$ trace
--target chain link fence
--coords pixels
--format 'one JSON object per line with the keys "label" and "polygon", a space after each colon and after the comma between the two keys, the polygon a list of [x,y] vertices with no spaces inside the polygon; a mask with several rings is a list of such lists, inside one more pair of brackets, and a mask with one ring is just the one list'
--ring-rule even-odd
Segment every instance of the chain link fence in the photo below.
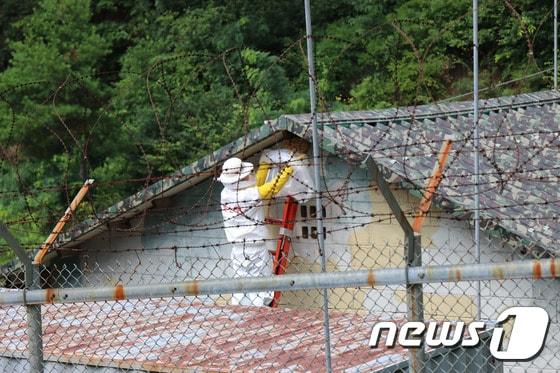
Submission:
{"label": "chain link fence", "polygon": [[[113,249],[103,253],[81,252],[76,263],[54,263],[40,268],[41,290],[24,290],[24,267],[2,274],[0,361],[3,370],[24,371],[33,370],[31,355],[32,321],[40,325],[45,372],[84,371],[323,371],[325,367],[325,345],[322,289],[327,288],[332,371],[435,372],[557,372],[560,362],[558,355],[558,284],[556,268],[560,263],[544,254],[517,253],[503,241],[488,239],[488,260],[477,266],[473,253],[474,247],[468,243],[447,238],[439,244],[424,240],[421,273],[403,271],[406,241],[396,236],[379,247],[377,242],[365,243],[363,237],[350,248],[359,252],[349,256],[337,253],[327,244],[328,273],[320,273],[319,257],[299,249],[310,243],[296,236],[286,275],[260,279],[235,277],[226,245],[215,251],[215,255],[190,253],[188,249],[173,248],[145,252],[121,248],[113,241]],[[468,323],[478,320],[486,321],[486,329],[480,332],[481,342],[474,347],[422,347],[425,351],[418,366],[411,367],[411,349],[386,346],[386,332],[375,348],[369,346],[373,326],[384,321],[391,321],[401,328],[410,318],[406,278],[412,283],[424,282],[421,289],[424,321]],[[539,306],[548,312],[551,322],[542,353],[530,361],[501,361],[492,356],[489,348],[497,316],[503,311],[514,306]],[[281,289],[280,307],[275,308],[232,304],[233,288],[256,294]],[[40,304],[40,318],[30,319],[27,304]],[[388,232],[395,222],[375,223]],[[508,251],[508,264],[498,253]],[[477,308],[479,283],[481,304]],[[115,250],[120,256],[109,254]]]}
{"label": "chain link fence", "polygon": [[[473,118],[473,102],[449,102],[473,94],[467,93],[439,101],[446,93],[470,90],[470,73],[462,61],[471,53],[467,7],[464,16],[444,22],[439,35],[431,28],[414,35],[433,20],[413,18],[414,9],[378,25],[370,22],[369,6],[362,6],[364,31],[345,40],[326,31],[285,41],[284,50],[277,56],[241,45],[209,54],[174,48],[162,55],[147,55],[146,71],[97,72],[109,85],[125,87],[121,104],[100,102],[87,86],[99,84],[88,75],[69,74],[60,82],[26,81],[2,91],[2,108],[11,121],[7,143],[0,146],[2,197],[18,214],[6,222],[15,238],[0,223],[4,263],[0,272],[0,370],[18,372],[254,372],[467,372],[560,373],[560,264],[555,246],[559,236],[558,147],[560,96],[555,90],[480,100],[478,123]],[[257,166],[267,150],[279,151],[288,148],[294,151],[288,162],[269,162],[280,174],[282,166],[321,168],[319,183],[290,176],[308,190],[265,199],[266,219],[248,219],[248,225],[267,229],[267,234],[236,245],[226,238],[222,186],[217,180],[226,159],[236,156]],[[541,47],[550,41],[542,31],[553,10],[527,18],[528,10],[504,1],[503,15],[511,13],[511,33],[527,41],[528,66],[517,66],[508,82],[493,82],[481,90],[490,96],[521,91],[514,86],[524,80],[528,88],[550,85],[550,65]],[[498,359],[492,350],[506,351],[515,336],[515,320],[499,321],[500,314],[515,307],[540,307],[550,319],[542,350],[533,358],[517,361]],[[11,142],[13,130],[46,116],[40,132],[21,132],[19,139],[44,133],[64,149],[50,160],[58,166],[22,178],[18,144]],[[91,162],[106,179],[98,181],[84,209],[75,214],[77,205],[59,221],[72,226],[52,232],[59,237],[36,265],[26,256],[42,244],[44,229],[59,218],[52,207],[70,200],[77,179]],[[113,143],[105,142],[113,134],[102,125],[107,121],[145,168],[131,173],[124,154],[113,154],[123,169],[103,163]],[[338,91],[336,75],[353,68],[357,59],[370,60],[374,49],[385,42],[393,55],[361,66],[353,73],[361,82]],[[318,115],[281,113],[307,110],[305,90],[308,67],[311,87],[318,96]],[[321,42],[319,75],[313,73],[304,45],[310,40]],[[242,261],[265,261],[267,270],[251,275],[236,271]],[[461,76],[448,91],[437,78],[437,69],[449,69],[448,77]],[[447,161],[435,175],[445,141],[454,141]],[[412,321],[427,326],[421,335],[402,333]],[[396,343],[392,343],[391,326],[372,341],[375,325],[394,325]],[[169,41],[186,39],[181,25],[170,29]],[[65,111],[81,98],[96,101],[74,112]],[[142,183],[145,188],[106,210],[107,201],[114,203]],[[381,83],[394,97],[371,95]],[[390,72],[383,84],[368,70]],[[185,168],[181,156],[203,157]],[[440,56],[461,39],[449,61]],[[88,123],[84,145],[78,141],[82,123]],[[489,2],[483,10],[493,17],[498,5]],[[272,260],[279,247],[290,249],[278,261]],[[462,327],[484,322],[478,333]],[[475,228],[472,215],[480,214],[481,231]],[[419,342],[419,346],[405,347],[407,336]],[[482,162],[476,175],[473,158],[476,153]],[[418,215],[424,219],[419,229],[411,228]],[[19,234],[25,238],[26,251],[17,244]],[[339,23],[335,28],[352,30],[352,24]],[[319,155],[310,149],[310,143],[320,144]],[[43,106],[22,105],[32,98]],[[290,202],[294,216],[283,216]],[[87,158],[95,144],[100,153]],[[504,53],[490,57],[496,60],[508,58]],[[234,246],[243,254],[233,259]],[[466,347],[461,341],[480,339]],[[319,128],[313,143],[314,120]],[[496,340],[497,331],[503,331],[504,339]],[[385,109],[360,111],[365,106]],[[397,108],[403,101],[415,106]],[[68,135],[55,131],[63,125]]]}
{"label": "chain link fence", "polygon": [[[473,151],[470,134],[457,139],[432,206],[426,214],[418,213],[428,193],[443,136],[465,124],[448,118],[447,110],[422,120],[408,116],[401,120],[402,128],[371,119],[380,112],[359,113],[365,121],[356,124],[352,113],[330,114],[322,118],[322,146],[325,152],[316,160],[307,148],[302,159],[307,168],[317,163],[322,169],[321,210],[312,197],[293,200],[292,194],[266,199],[266,220],[248,219],[248,224],[268,230],[265,238],[232,244],[225,234],[221,184],[216,179],[224,160],[237,152],[246,152],[243,158],[256,164],[265,149],[282,149],[309,132],[309,117],[285,116],[183,170],[181,174],[161,181],[61,235],[40,265],[34,265],[6,228],[2,228],[2,236],[21,259],[0,273],[0,365],[3,370],[56,372],[65,371],[212,371],[461,372],[559,372],[558,277],[560,266],[553,247],[557,216],[557,170],[554,156],[558,94],[547,92],[488,102],[482,119],[495,126],[484,131],[481,211],[483,228],[478,251],[473,224],[472,172],[468,163]],[[542,350],[533,358],[521,361],[498,360],[494,351],[506,351],[517,330],[513,321],[502,322],[498,315],[514,307],[542,307],[551,320]],[[253,258],[255,248],[273,253],[288,246],[286,260],[277,262],[278,276],[236,272],[235,260],[266,261],[267,269],[275,265],[272,256]],[[385,329],[377,344],[370,340],[375,326],[392,322],[398,332],[396,344]],[[475,346],[463,346],[461,341],[472,340],[473,333],[462,326],[482,321]],[[421,336],[403,332],[411,321],[428,326]],[[541,120],[551,128],[534,132],[530,126]],[[405,347],[407,336],[419,341],[419,347]],[[506,335],[497,346],[492,346],[499,329]],[[513,152],[523,146],[532,147],[531,153]],[[431,133],[431,122],[439,120],[437,133]],[[512,126],[501,135],[500,126],[506,122]],[[316,228],[319,218],[323,221],[323,233]],[[231,253],[241,247],[241,260]],[[421,217],[421,228],[411,226]],[[445,341],[463,335],[454,344]],[[443,332],[450,321],[452,333]],[[289,205],[294,216],[285,217]],[[416,107],[418,114],[430,108]],[[429,338],[443,341],[428,344]],[[503,150],[504,159],[494,155]]]}

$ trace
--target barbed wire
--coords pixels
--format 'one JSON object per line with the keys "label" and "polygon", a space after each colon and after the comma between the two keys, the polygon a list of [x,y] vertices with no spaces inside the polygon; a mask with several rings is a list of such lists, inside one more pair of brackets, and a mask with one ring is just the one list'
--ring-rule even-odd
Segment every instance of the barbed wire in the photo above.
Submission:
{"label": "barbed wire", "polygon": [[[282,51],[264,51],[244,41],[226,47],[190,52],[178,47],[157,46],[157,55],[143,52],[139,70],[124,65],[120,70],[65,74],[56,81],[36,80],[0,89],[0,186],[0,219],[31,253],[36,252],[87,177],[97,179],[76,213],[72,215],[50,253],[54,255],[38,269],[40,287],[50,289],[115,287],[115,300],[44,305],[39,320],[47,327],[43,343],[52,365],[64,362],[123,368],[134,361],[141,369],[160,370],[160,361],[178,370],[190,364],[196,370],[252,370],[244,362],[261,364],[266,354],[313,357],[290,366],[292,370],[316,370],[325,347],[310,345],[324,337],[311,328],[321,325],[319,288],[283,293],[279,310],[232,305],[235,294],[156,298],[151,294],[136,301],[124,300],[130,285],[140,287],[214,278],[227,282],[237,276],[235,259],[250,261],[250,248],[278,249],[280,232],[293,246],[288,256],[288,272],[319,272],[319,258],[328,258],[327,272],[363,269],[400,268],[408,264],[405,255],[408,244],[367,165],[375,161],[409,222],[419,216],[419,200],[429,195],[428,185],[446,135],[454,135],[454,142],[423,226],[421,255],[424,266],[475,264],[473,213],[480,212],[487,239],[482,246],[484,263],[556,257],[555,243],[560,220],[558,120],[560,94],[514,95],[537,86],[540,90],[550,85],[549,66],[540,53],[543,26],[551,17],[551,7],[529,20],[523,7],[506,0],[480,6],[484,10],[501,3],[501,15],[510,16],[526,58],[513,72],[486,71],[483,94],[511,96],[480,100],[480,121],[474,124],[470,102],[447,103],[473,94],[460,83],[472,73],[464,61],[471,44],[439,46],[446,34],[470,25],[470,9],[457,3],[459,16],[444,22],[409,17],[411,8],[381,22],[370,18],[359,28],[351,16],[335,25],[347,32],[325,27],[312,36],[318,50],[317,78],[321,156],[311,156],[309,150],[291,149],[290,139],[310,140],[311,118],[291,114],[305,111],[307,74],[306,35],[296,35],[282,42]],[[368,277],[369,286],[329,287],[324,308],[332,310],[330,325],[334,354],[367,371],[406,361],[405,351],[367,348],[361,353],[353,350],[362,341],[351,325],[368,325],[375,320],[407,320],[407,283],[381,287]],[[306,189],[273,198],[233,198],[232,204],[264,207],[264,219],[245,212],[224,219],[223,187],[218,178],[225,159],[234,155],[257,166],[264,149],[289,149],[292,154],[281,162],[269,162],[273,174],[288,164],[295,169],[321,167],[324,232],[317,232],[316,186],[295,172],[287,179]],[[501,273],[500,281],[482,281],[482,318],[492,320],[496,309],[517,304],[545,304],[553,311],[558,293],[554,280],[510,280]],[[455,266],[447,281],[423,285],[424,320],[474,320],[476,281],[460,282],[460,273]],[[25,367],[24,311],[2,304],[0,312],[4,337],[0,341],[1,357],[17,356]],[[0,245],[0,286],[7,292],[26,288],[24,270],[3,241]],[[537,361],[503,367],[491,359],[479,359],[466,370],[556,368],[558,339],[550,332],[553,343]],[[299,201],[298,212],[284,223],[294,224],[293,231],[276,230],[287,195]],[[229,241],[224,228],[232,223],[234,228],[247,230],[268,227],[270,232],[242,240]],[[477,140],[481,143],[482,170],[475,176],[472,165]],[[284,78],[290,90],[277,96],[270,84],[282,85]],[[475,208],[473,186],[479,185],[483,204]],[[260,368],[273,371],[286,362],[265,363]],[[34,154],[28,143],[52,145]],[[337,82],[337,73],[348,69],[348,81]],[[197,365],[197,359],[220,362],[213,366]],[[320,236],[326,238],[326,251],[318,251]],[[377,48],[391,44],[380,61]],[[232,256],[235,246],[242,247],[242,259]],[[59,359],[61,350],[72,351],[73,357]],[[552,317],[552,331],[558,331],[558,317]],[[24,137],[31,132],[42,136],[34,141]],[[68,106],[78,103],[82,111],[76,114]],[[91,89],[102,81],[108,91]],[[474,137],[473,126],[480,125],[480,136]],[[185,40],[169,36],[178,46]],[[445,56],[453,48],[456,60]],[[75,332],[87,329],[87,339]],[[443,352],[458,357],[456,349]],[[363,108],[375,110],[347,114]],[[430,66],[432,57],[442,59]]]}
{"label": "barbed wire", "polygon": [[[192,52],[158,58],[143,72],[125,71],[124,75],[144,81],[146,95],[160,135],[158,146],[164,147],[170,141],[165,134],[170,115],[177,106],[177,98],[187,87],[183,85],[170,86],[167,76],[182,61],[195,61],[193,75],[221,66],[243,112],[242,130],[247,140],[250,126],[247,109],[254,107],[265,115],[269,111],[257,96],[264,83],[263,79],[253,84],[243,72],[247,65],[236,66],[232,58],[240,58],[244,45],[215,54]],[[481,154],[494,169],[481,171],[480,176],[497,177],[478,184],[488,189],[483,191],[502,190],[514,181],[548,183],[556,183],[558,176],[550,173],[558,170],[558,166],[532,167],[532,161],[546,150],[557,151],[559,144],[554,144],[560,131],[553,129],[505,130],[496,122],[496,127],[482,132],[478,140],[492,142],[489,148],[483,148]],[[421,192],[430,175],[412,165],[415,159],[434,159],[438,154],[438,147],[444,139],[427,137],[422,120],[412,110],[402,143],[388,145],[384,142],[391,134],[391,117],[384,118],[390,123],[373,144],[358,152],[372,154],[371,158],[378,162],[395,162],[402,168],[400,177],[408,183],[393,185],[395,191]],[[85,154],[88,140],[80,141],[61,115],[56,113],[61,92],[78,90],[94,101],[100,109],[91,125],[90,139],[97,131],[102,131],[101,121],[111,110],[112,103],[105,104],[84,85],[87,80],[124,74],[118,71],[106,71],[87,75],[68,75],[62,82],[33,81],[6,88],[1,92],[2,100],[13,113],[8,141],[12,138],[17,109],[8,96],[41,87],[46,94],[42,102],[50,103],[52,112],[69,137],[71,144],[46,124],[44,128],[57,138],[68,159],[77,148]],[[0,192],[1,197],[24,201],[27,212],[14,219],[5,219],[7,224],[24,232],[45,233],[43,226],[55,216],[56,212],[48,205],[32,207],[29,202],[31,198],[47,194],[58,196],[62,193],[68,204],[80,183],[71,181],[69,163],[63,174],[61,183],[51,183],[47,186],[28,186],[19,169],[21,163],[17,159],[13,165],[18,185],[16,189],[3,188]],[[423,51],[403,27],[410,25],[429,27],[433,22],[397,17],[386,24],[376,25],[349,39],[325,33],[314,35],[316,41],[331,40],[343,46],[332,60],[332,64],[339,63],[354,50],[359,49],[369,56],[374,57],[364,46],[364,34],[381,30],[392,33],[417,56],[420,79],[417,86],[430,93],[423,76],[425,60],[442,35],[432,35]],[[127,190],[140,183],[146,187],[152,182],[185,180],[195,177],[215,177],[215,167],[187,175],[156,175],[144,147],[145,143],[128,123],[117,119],[139,148],[146,166],[145,176],[96,181],[94,192],[87,197],[88,211],[79,215],[80,219],[93,218],[101,224],[109,223],[113,218],[102,213],[96,202],[96,193],[111,193],[115,187],[123,187]],[[453,172],[454,161],[474,152],[472,130],[456,140],[460,148],[451,150],[448,170],[443,176],[444,191],[434,193],[437,200],[453,197],[468,198],[473,196],[465,190],[474,184],[469,178],[474,175],[463,172]],[[178,222],[181,213],[188,214],[196,211],[205,215],[220,211],[220,203],[209,194],[200,198],[190,207],[150,207],[150,214],[172,215],[160,223],[155,229],[166,224],[181,225],[187,227],[197,225]],[[300,36],[289,44],[265,70],[268,73],[296,55],[304,65],[308,62],[302,46],[306,36]],[[351,187],[353,169],[349,169],[345,184],[338,188],[327,187],[323,192],[329,203],[336,203],[336,198],[350,193],[377,192],[378,188],[370,184],[366,187]],[[362,141],[346,130],[346,124],[331,119],[322,122],[323,128],[334,128],[338,140],[349,143],[348,149]],[[492,88],[505,86],[527,79],[537,78],[551,70],[542,69],[535,73],[493,84]],[[516,102],[510,101],[500,109],[506,112],[501,120],[505,123],[511,115],[532,118],[531,114],[506,109],[516,107]],[[486,211],[518,206],[540,206],[542,202],[532,201],[528,203],[506,204],[481,208]],[[529,146],[524,145],[522,153],[517,140],[522,138],[532,142],[531,136],[540,137],[554,136]],[[446,30],[468,21],[469,11],[462,16],[448,21],[445,25]],[[506,6],[522,27],[524,21],[517,9],[510,2]],[[336,156],[342,159],[349,158],[357,152],[337,148]],[[327,183],[329,159],[320,158],[320,163],[323,168],[323,182]],[[319,102],[322,108],[329,109],[329,100],[319,88]],[[499,158],[502,153],[513,157],[516,164],[502,165]],[[163,88],[165,101],[158,101],[154,91]],[[532,40],[526,39],[527,47],[530,53],[535,43],[536,33]],[[344,210],[367,216],[364,212],[343,205]],[[379,124],[365,120],[362,125],[378,129]],[[168,159],[178,170],[183,164],[175,159]],[[539,22],[539,27],[551,16],[549,10]],[[475,210],[471,207],[462,206],[465,216]],[[85,155],[86,168],[92,169],[89,158]],[[309,156],[308,166],[313,166],[316,160]],[[144,233],[146,227],[130,228]],[[220,221],[211,221],[218,230]],[[435,219],[447,219],[442,216],[431,215]],[[2,155],[2,166],[6,166],[4,162],[7,158]],[[528,29],[523,29],[524,36],[528,36]],[[481,111],[487,110],[482,103]],[[326,110],[327,118],[332,111]],[[275,200],[272,205],[281,204]],[[203,206],[203,211],[196,210]]]}

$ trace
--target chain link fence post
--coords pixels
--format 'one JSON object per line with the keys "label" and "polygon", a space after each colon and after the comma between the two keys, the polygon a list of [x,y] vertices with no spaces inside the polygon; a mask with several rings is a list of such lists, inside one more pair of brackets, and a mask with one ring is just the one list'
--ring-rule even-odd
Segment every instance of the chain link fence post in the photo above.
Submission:
{"label": "chain link fence post", "polygon": [[[408,269],[412,267],[422,267],[421,236],[418,232],[406,233],[406,266],[407,270],[406,279],[407,306],[408,310],[408,317],[409,321],[424,321],[423,300],[423,288],[422,284],[410,284],[408,276]],[[423,344],[417,348],[410,348],[409,352],[410,364],[410,372],[419,373],[424,371],[425,354]]]}
{"label": "chain link fence post", "polygon": [[[409,279],[409,268],[421,266],[421,237],[419,233],[414,232],[412,227],[408,221],[397,200],[391,191],[389,186],[383,177],[382,173],[375,161],[369,155],[364,162],[367,166],[383,197],[405,234],[405,239],[406,245],[404,254],[406,267],[405,276],[405,281],[407,297],[408,321],[424,321],[423,310],[423,290],[421,284],[410,284]],[[419,348],[411,348],[409,354],[409,371],[415,373],[419,373],[423,371],[425,359],[424,348],[422,344]]]}
{"label": "chain link fence post", "polygon": [[[27,320],[28,328],[27,328],[29,356],[30,372],[37,373],[41,373],[44,371],[43,350],[42,331],[41,304],[28,304],[26,306]],[[28,282],[26,275],[26,289],[32,290],[41,288],[40,283],[40,268],[37,266],[33,266],[31,271],[25,271],[31,273],[31,281]]]}
{"label": "chain link fence post", "polygon": [[[326,272],[326,255],[323,231],[322,195],[321,180],[321,153],[317,123],[316,80],[314,60],[312,29],[310,0],[304,0],[308,66],[309,82],[310,105],[312,120],[312,138],[314,165],[314,179],[316,191],[316,213],[317,219],[316,223],[318,243],[321,262],[321,272]],[[323,307],[323,324],[325,343],[325,367],[327,372],[332,372],[331,359],[331,343],[330,332],[329,309],[329,302],[327,289],[322,289]]]}
{"label": "chain link fence post", "polygon": [[[44,370],[42,333],[41,304],[26,304],[27,331],[28,343],[28,353],[29,371],[33,373],[42,373]],[[31,259],[3,223],[0,223],[0,234],[14,252],[24,266],[25,274],[25,287],[24,292],[29,290],[40,289],[40,273],[38,267],[33,266]]]}

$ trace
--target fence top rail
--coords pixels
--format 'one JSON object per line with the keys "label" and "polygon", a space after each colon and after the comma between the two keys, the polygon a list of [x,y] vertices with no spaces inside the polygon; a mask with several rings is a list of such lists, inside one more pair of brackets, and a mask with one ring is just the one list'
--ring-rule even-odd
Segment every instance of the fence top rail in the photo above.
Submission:
{"label": "fence top rail", "polygon": [[118,285],[114,287],[84,288],[53,288],[34,290],[5,290],[0,292],[0,305],[48,304],[57,303],[71,303],[131,299],[177,297],[275,290],[287,291],[292,290],[355,287],[369,287],[393,285],[401,285],[410,284],[513,279],[533,279],[556,278],[560,276],[560,259],[550,259],[514,261],[495,264],[471,264],[444,266],[428,266],[401,268],[358,270],[340,272],[291,274],[280,276],[245,278],[228,278],[208,280],[193,280],[184,282],[133,286]]}

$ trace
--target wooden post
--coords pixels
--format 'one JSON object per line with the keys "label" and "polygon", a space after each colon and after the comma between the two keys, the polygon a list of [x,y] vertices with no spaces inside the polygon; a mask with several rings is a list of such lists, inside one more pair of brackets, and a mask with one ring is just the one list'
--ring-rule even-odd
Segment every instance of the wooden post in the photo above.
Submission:
{"label": "wooden post", "polygon": [[33,264],[38,265],[42,264],[43,259],[46,254],[61,232],[67,221],[69,221],[79,205],[87,193],[94,181],[93,179],[87,179],[65,212],[56,225],[51,233],[46,240],[42,245],[39,251],[35,257]]}
{"label": "wooden post", "polygon": [[442,145],[438,156],[438,160],[427,183],[426,191],[423,194],[419,208],[419,211],[414,220],[412,227],[414,232],[420,233],[425,216],[426,217],[429,210],[436,191],[443,178],[443,170],[454,140],[452,137],[446,137]]}

